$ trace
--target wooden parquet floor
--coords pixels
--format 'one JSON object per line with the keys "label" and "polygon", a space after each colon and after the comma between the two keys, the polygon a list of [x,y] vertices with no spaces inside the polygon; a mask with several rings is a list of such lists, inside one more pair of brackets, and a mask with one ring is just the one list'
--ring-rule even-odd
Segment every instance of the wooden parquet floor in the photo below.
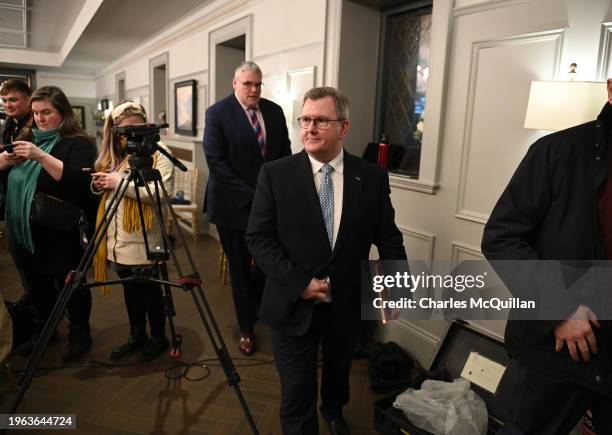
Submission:
{"label": "wooden parquet floor", "polygon": [[[177,314],[175,321],[177,332],[183,336],[183,353],[179,359],[189,364],[206,358],[210,374],[205,380],[194,380],[205,375],[207,371],[199,366],[191,368],[185,379],[169,380],[164,372],[178,362],[167,355],[147,364],[140,364],[135,356],[112,366],[109,357],[112,348],[127,340],[128,326],[121,288],[115,286],[110,295],[104,296],[97,290],[93,290],[92,331],[94,346],[82,363],[67,367],[61,363],[60,354],[67,341],[67,327],[64,320],[60,326],[61,342],[50,345],[20,409],[24,413],[76,414],[78,434],[198,434],[223,435],[251,433],[234,390],[228,386],[222,369],[218,364],[190,294],[175,290],[173,294]],[[258,350],[252,358],[242,358],[237,348],[238,335],[229,285],[223,285],[219,271],[218,244],[213,238],[203,237],[196,243],[189,242],[198,269],[204,280],[204,289],[224,339],[242,380],[240,386],[261,434],[282,434],[279,418],[280,383],[274,366],[268,330],[261,322],[256,327]],[[354,435],[373,434],[373,401],[378,397],[369,390],[367,376],[367,361],[354,359],[351,378],[351,400],[344,412]],[[0,247],[0,288],[5,298],[15,301],[21,293],[18,277],[5,248]],[[26,359],[13,355],[12,366],[17,369],[24,366]],[[321,434],[329,434],[326,424],[320,419]],[[4,376],[0,375],[0,387],[6,387]]]}

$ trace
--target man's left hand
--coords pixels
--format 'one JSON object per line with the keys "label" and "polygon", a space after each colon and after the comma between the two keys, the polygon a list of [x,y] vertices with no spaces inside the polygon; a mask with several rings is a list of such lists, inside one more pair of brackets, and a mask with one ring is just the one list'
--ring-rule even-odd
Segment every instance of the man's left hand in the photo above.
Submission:
{"label": "man's left hand", "polygon": [[557,325],[555,332],[556,343],[555,350],[560,353],[565,343],[573,361],[578,362],[580,359],[581,354],[582,358],[585,362],[590,362],[590,353],[597,354],[597,340],[592,328],[592,324],[599,328],[600,324],[596,316],[588,306],[580,305],[570,318]]}

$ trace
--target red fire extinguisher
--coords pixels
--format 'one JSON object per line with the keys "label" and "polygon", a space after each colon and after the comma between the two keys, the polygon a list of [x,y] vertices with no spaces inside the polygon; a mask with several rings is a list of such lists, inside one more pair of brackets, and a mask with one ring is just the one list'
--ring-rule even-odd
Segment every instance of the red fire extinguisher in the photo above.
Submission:
{"label": "red fire extinguisher", "polygon": [[388,168],[389,143],[384,134],[383,133],[378,149],[378,164],[379,166],[384,168]]}

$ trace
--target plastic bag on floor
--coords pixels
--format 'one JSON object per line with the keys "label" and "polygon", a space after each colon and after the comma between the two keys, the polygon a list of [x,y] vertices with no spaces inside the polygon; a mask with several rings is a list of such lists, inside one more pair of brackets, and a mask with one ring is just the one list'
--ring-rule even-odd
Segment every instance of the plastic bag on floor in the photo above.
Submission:
{"label": "plastic bag on floor", "polygon": [[393,406],[402,410],[408,419],[416,426],[437,435],[470,435],[479,434],[483,435],[487,433],[488,415],[486,405],[482,399],[470,388],[470,382],[461,378],[456,378],[452,383],[433,380],[425,380],[420,390],[409,389],[397,396]]}

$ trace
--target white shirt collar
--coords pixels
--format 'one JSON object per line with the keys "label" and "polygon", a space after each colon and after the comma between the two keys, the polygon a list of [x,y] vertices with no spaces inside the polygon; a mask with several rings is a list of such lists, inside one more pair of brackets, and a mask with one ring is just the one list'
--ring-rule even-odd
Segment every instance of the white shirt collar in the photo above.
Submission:
{"label": "white shirt collar", "polygon": [[[343,162],[344,152],[342,147],[340,151],[328,164],[333,167],[335,172],[339,173],[341,176],[343,173]],[[324,163],[317,160],[312,156],[308,154],[311,164],[313,175],[320,171]]]}
{"label": "white shirt collar", "polygon": [[[250,108],[243,104],[236,94],[236,92],[234,92],[234,95],[236,99],[245,112],[247,112]],[[259,111],[259,106],[255,106],[253,109],[256,111]]]}

